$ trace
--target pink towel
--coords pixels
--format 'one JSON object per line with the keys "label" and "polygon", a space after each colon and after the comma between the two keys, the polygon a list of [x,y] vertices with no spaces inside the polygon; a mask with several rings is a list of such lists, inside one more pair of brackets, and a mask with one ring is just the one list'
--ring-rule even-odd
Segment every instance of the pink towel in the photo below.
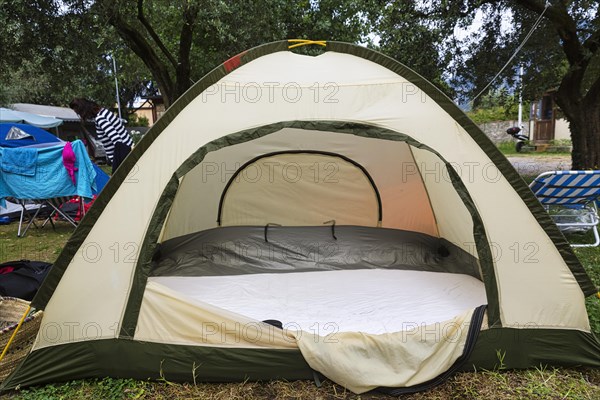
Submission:
{"label": "pink towel", "polygon": [[76,157],[74,153],[70,142],[67,142],[64,147],[62,154],[63,160],[63,164],[67,171],[73,183],[76,184],[75,171],[79,170],[75,166]]}

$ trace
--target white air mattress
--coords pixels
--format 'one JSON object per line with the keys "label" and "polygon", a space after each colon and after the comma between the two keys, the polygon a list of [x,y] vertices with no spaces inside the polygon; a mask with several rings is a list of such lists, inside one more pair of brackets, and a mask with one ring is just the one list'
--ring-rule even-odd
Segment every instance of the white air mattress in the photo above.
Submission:
{"label": "white air mattress", "polygon": [[449,320],[466,311],[487,303],[483,282],[467,275],[424,271],[370,269],[366,270],[342,270],[334,271],[199,277],[153,277],[148,279],[166,286],[188,297],[258,320],[276,319],[282,322],[285,329],[302,330],[323,336],[337,332],[361,332],[377,334],[411,330],[420,326]]}

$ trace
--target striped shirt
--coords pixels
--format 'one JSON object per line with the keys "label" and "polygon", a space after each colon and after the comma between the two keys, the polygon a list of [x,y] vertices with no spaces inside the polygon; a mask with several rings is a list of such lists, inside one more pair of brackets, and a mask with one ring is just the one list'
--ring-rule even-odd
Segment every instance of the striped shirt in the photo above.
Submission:
{"label": "striped shirt", "polygon": [[131,147],[133,144],[132,138],[126,130],[120,120],[111,112],[105,108],[101,108],[95,119],[95,124],[98,137],[103,145],[106,153],[107,159],[112,162],[114,153],[115,143],[121,142]]}

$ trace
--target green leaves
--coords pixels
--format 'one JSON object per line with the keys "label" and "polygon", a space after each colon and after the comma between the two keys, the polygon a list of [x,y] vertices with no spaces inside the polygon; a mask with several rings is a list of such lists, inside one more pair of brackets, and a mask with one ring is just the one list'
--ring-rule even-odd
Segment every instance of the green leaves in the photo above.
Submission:
{"label": "green leaves", "polygon": [[86,2],[70,0],[64,2],[45,0],[26,1],[22,0],[2,1],[0,17],[0,45],[4,54],[0,59],[0,103],[5,104],[21,102],[56,105],[66,105],[73,97],[80,96],[91,97],[103,105],[111,106],[115,103],[114,80],[111,61],[106,54],[116,54],[118,62],[127,61],[125,68],[118,68],[122,101],[133,101],[150,79],[150,75],[139,59],[132,59],[130,50],[123,46],[114,31],[106,24],[106,20],[91,12]]}

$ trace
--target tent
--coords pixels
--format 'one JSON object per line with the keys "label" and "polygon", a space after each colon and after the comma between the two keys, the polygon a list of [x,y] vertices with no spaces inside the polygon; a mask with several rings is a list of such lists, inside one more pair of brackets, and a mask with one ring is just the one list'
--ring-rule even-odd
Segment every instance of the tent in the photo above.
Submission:
{"label": "tent", "polygon": [[0,123],[0,147],[18,147],[29,146],[54,145],[64,142],[61,139],[49,132],[31,125],[16,123]]}
{"label": "tent", "polygon": [[32,352],[4,383],[5,388],[81,378],[106,376],[177,381],[231,381],[277,379],[310,379],[319,373],[358,393],[384,387],[393,394],[430,387],[458,369],[506,367],[523,368],[544,364],[600,366],[600,345],[591,331],[584,300],[597,291],[568,244],[521,178],[486,136],[447,97],[411,69],[373,50],[341,42],[316,42],[325,48],[317,57],[289,50],[295,42],[280,41],[253,48],[225,62],[189,89],[153,127],[116,172],[70,240],[31,305],[45,312]]}
{"label": "tent", "polygon": [[27,112],[17,111],[5,108],[0,108],[0,123],[12,122],[17,123],[25,123],[36,127],[43,128],[51,128],[56,127],[62,124],[63,120],[52,117],[29,113]]}

